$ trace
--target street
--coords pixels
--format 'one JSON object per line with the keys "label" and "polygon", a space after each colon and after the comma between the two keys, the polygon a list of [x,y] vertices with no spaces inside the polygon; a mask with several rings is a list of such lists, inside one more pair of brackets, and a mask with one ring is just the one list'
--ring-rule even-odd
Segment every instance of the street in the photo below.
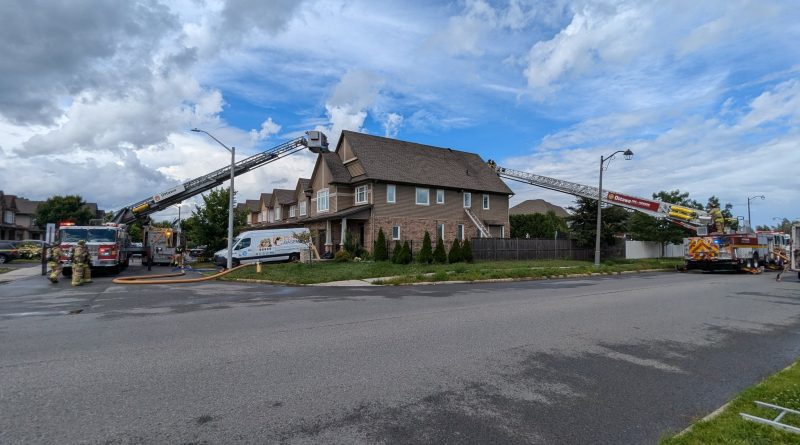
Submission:
{"label": "street", "polygon": [[[738,392],[790,364],[800,353],[800,285],[794,273],[778,284],[773,273],[750,275],[648,273],[619,276],[521,282],[394,287],[287,287],[227,282],[163,285],[115,285],[109,277],[96,277],[93,285],[72,288],[65,278],[56,286],[37,276],[0,285],[0,443],[437,443],[650,444],[716,409]],[[129,268],[127,275],[142,273],[141,268]]]}

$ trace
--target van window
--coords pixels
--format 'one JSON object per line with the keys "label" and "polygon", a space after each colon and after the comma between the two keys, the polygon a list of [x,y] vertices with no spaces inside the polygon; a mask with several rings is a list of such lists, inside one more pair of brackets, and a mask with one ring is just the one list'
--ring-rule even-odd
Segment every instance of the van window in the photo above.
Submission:
{"label": "van window", "polygon": [[249,247],[251,242],[250,238],[244,238],[237,244],[235,250],[240,250]]}

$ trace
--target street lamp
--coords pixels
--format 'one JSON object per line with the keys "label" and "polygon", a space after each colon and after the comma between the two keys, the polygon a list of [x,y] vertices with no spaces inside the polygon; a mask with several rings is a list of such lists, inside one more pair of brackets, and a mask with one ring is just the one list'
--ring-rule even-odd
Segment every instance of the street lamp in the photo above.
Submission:
{"label": "street lamp", "polygon": [[234,181],[235,159],[235,147],[228,147],[211,134],[204,130],[196,128],[194,128],[190,131],[204,133],[213,139],[231,153],[230,185],[229,194],[229,209],[228,232],[227,255],[227,268],[232,269],[233,232],[234,210]]}
{"label": "street lamp", "polygon": [[612,159],[617,153],[623,153],[624,159],[628,160],[632,159],[634,153],[630,149],[624,150],[619,150],[606,157],[601,156],[600,165],[599,185],[598,190],[597,219],[596,236],[594,266],[599,268],[600,264],[601,227],[601,218],[602,196],[602,180],[604,163]]}
{"label": "street lamp", "polygon": [[747,199],[748,215],[748,221],[747,219],[748,227],[748,232],[752,232],[751,214],[750,211],[750,201],[754,199],[759,198],[763,200],[765,199],[765,195],[755,195],[757,196],[748,197]]}

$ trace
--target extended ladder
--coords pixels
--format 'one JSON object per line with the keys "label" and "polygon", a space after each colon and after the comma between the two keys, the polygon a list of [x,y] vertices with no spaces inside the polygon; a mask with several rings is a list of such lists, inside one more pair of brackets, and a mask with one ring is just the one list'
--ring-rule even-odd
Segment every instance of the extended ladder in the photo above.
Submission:
{"label": "extended ladder", "polygon": [[470,208],[464,208],[465,212],[478,229],[480,233],[482,238],[490,238],[491,234],[489,230],[480,220],[474,213]]}

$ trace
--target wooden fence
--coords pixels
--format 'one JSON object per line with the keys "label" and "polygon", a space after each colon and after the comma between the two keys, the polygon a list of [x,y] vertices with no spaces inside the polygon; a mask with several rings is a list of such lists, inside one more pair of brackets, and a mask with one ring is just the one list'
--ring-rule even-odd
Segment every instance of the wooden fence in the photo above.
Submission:
{"label": "wooden fence", "polygon": [[[475,238],[470,241],[472,248],[474,260],[531,260],[558,259],[591,261],[594,257],[594,249],[577,247],[574,240],[568,239],[539,239]],[[625,256],[624,243],[620,245],[610,246],[610,248],[604,248],[601,252],[602,258],[617,258]]]}

